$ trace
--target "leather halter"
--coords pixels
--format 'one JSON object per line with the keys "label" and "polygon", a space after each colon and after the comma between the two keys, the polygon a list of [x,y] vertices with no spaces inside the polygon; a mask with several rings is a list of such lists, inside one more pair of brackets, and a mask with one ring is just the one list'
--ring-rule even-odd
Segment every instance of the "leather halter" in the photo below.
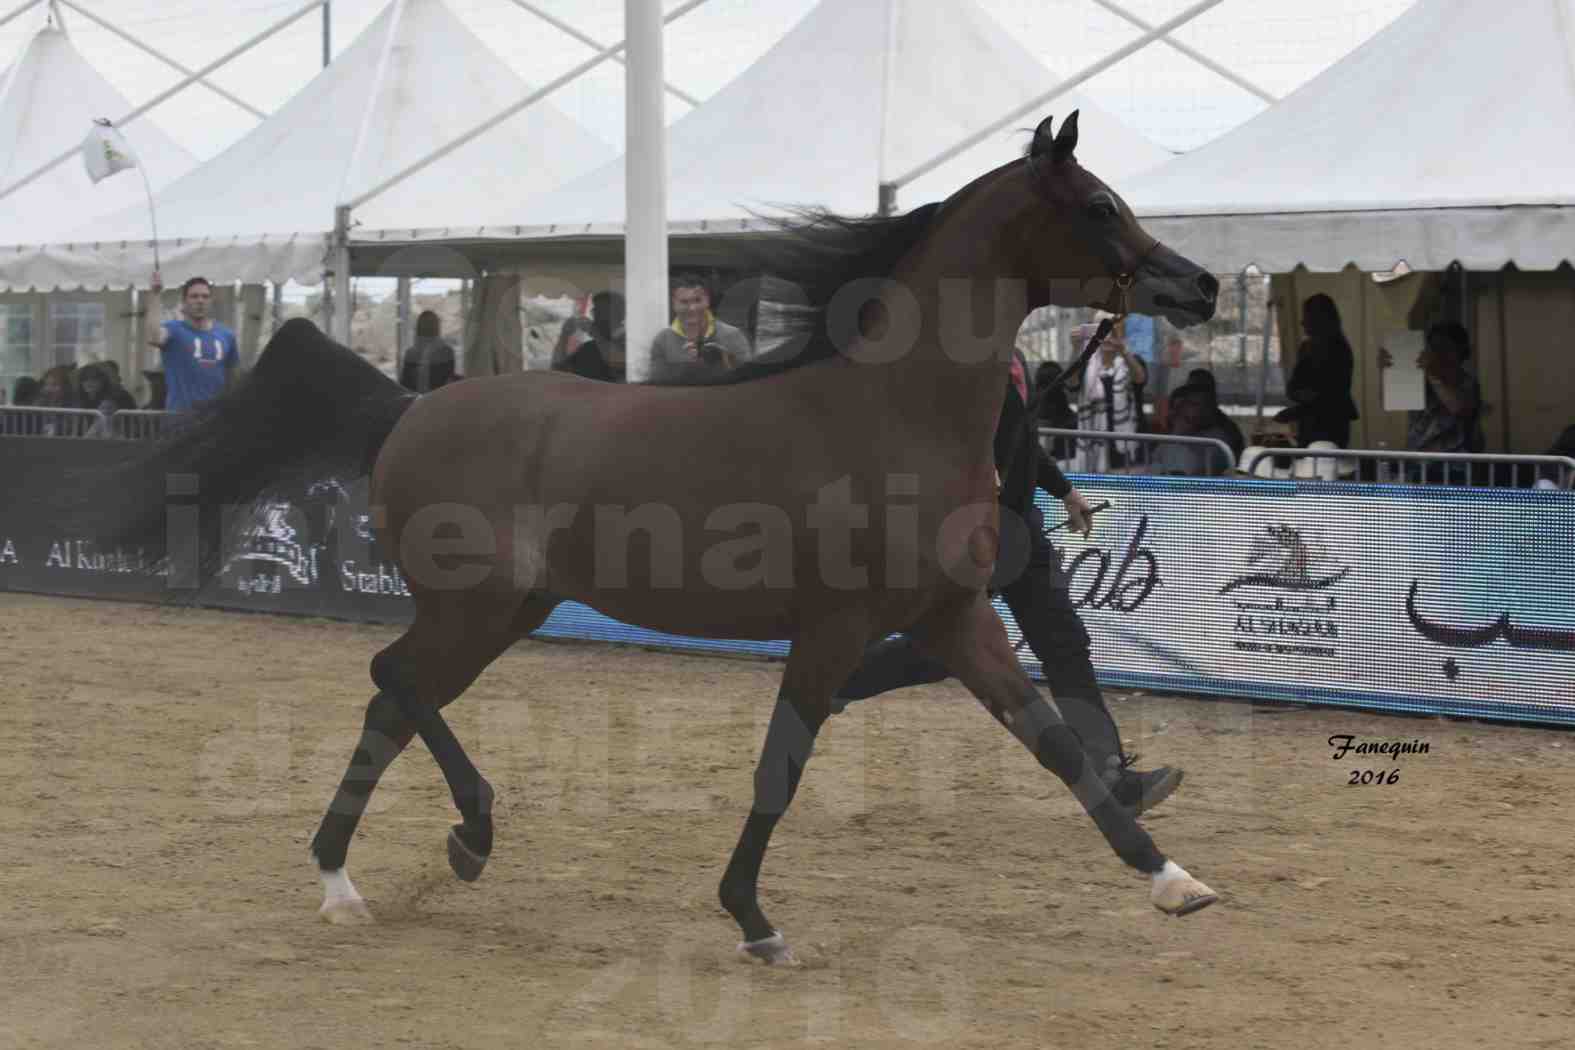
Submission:
{"label": "leather halter", "polygon": [[1075,382],[1080,382],[1086,366],[1115,325],[1126,318],[1129,312],[1128,292],[1135,282],[1135,275],[1162,244],[1157,238],[1152,238],[1150,246],[1138,258],[1132,268],[1115,274],[1114,281],[1119,298],[1113,316],[1101,321],[1096,332],[1078,357],[1055,383],[1049,384],[1036,393],[1029,406],[1036,411],[1047,391],[1059,386],[1071,387]]}

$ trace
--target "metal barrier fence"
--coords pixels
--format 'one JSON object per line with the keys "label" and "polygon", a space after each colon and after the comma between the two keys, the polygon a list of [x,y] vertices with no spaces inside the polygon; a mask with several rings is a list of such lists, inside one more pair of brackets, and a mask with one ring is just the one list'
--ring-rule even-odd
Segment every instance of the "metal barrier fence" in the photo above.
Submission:
{"label": "metal barrier fence", "polygon": [[[1103,442],[1113,445],[1117,442],[1143,445],[1143,455],[1134,459],[1130,469],[1141,473],[1159,475],[1220,475],[1233,468],[1236,462],[1235,454],[1227,443],[1219,439],[1172,435],[1065,429],[1041,426],[1037,429],[1043,445],[1044,439],[1068,438],[1080,441]],[[1152,455],[1150,448],[1166,445],[1174,449],[1191,451],[1172,458]]]}
{"label": "metal barrier fence", "polygon": [[93,409],[75,409],[32,406],[0,406],[0,436],[113,438],[127,440],[147,440],[159,437],[173,417],[172,412],[128,409],[107,414]]}
{"label": "metal barrier fence", "polygon": [[83,437],[91,434],[104,418],[97,410],[22,406],[0,406],[0,435],[11,436]]}
{"label": "metal barrier fence", "polygon": [[[1353,480],[1386,483],[1502,488],[1529,488],[1545,480],[1561,490],[1575,488],[1575,459],[1561,456],[1484,453],[1430,453],[1409,451],[1324,448],[1278,448],[1256,447],[1244,451],[1241,470],[1256,477],[1308,480]],[[1288,466],[1280,467],[1275,460],[1290,460]]]}
{"label": "metal barrier fence", "polygon": [[[1250,476],[1274,479],[1367,481],[1371,482],[1501,488],[1530,488],[1543,481],[1564,490],[1575,489],[1575,457],[1489,453],[1429,453],[1381,449],[1275,448],[1254,446],[1244,450],[1239,469]],[[167,411],[126,409],[107,414],[96,410],[21,406],[0,406],[0,436],[107,437],[125,440],[149,440],[159,437],[174,416]],[[1111,444],[1119,442],[1142,446],[1142,455],[1134,456],[1131,470],[1146,474],[1220,475],[1237,466],[1231,447],[1217,438],[1038,427],[1041,443],[1059,438]],[[1155,448],[1192,449],[1189,455],[1154,455]]]}
{"label": "metal barrier fence", "polygon": [[109,416],[111,436],[122,439],[133,440],[146,440],[159,437],[172,417],[172,413],[161,411],[124,409],[116,412]]}

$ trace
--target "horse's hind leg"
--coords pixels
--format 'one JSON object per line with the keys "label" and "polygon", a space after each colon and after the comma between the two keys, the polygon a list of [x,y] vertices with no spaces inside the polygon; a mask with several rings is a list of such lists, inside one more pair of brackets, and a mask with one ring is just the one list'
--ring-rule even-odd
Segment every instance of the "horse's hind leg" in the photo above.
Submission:
{"label": "horse's hind leg", "polygon": [[1218,898],[1211,890],[1164,856],[1131,813],[1115,800],[1077,735],[1054,706],[1041,697],[1014,655],[1000,620],[983,593],[967,607],[916,627],[915,633],[925,648],[948,667],[1005,727],[1009,728],[1041,764],[1065,782],[1122,861],[1153,878],[1151,901],[1167,914],[1184,915],[1210,905]]}
{"label": "horse's hind leg", "polygon": [[557,601],[544,596],[485,602],[473,591],[466,602],[457,594],[419,603],[416,620],[401,638],[374,659],[372,673],[381,690],[369,703],[362,735],[347,770],[311,844],[324,885],[323,916],[333,922],[367,918],[365,907],[343,869],[348,847],[371,794],[385,770],[418,732],[440,765],[464,821],[450,833],[450,863],[462,879],[478,878],[492,847],[491,790],[438,711],[460,695],[483,670],[514,641],[534,631],[547,618]]}
{"label": "horse's hind leg", "polygon": [[312,841],[311,850],[325,892],[320,914],[326,920],[337,923],[366,920],[371,917],[344,868],[350,840],[383,773],[408,744],[415,731],[394,697],[380,691],[368,703],[361,735],[346,771]]}

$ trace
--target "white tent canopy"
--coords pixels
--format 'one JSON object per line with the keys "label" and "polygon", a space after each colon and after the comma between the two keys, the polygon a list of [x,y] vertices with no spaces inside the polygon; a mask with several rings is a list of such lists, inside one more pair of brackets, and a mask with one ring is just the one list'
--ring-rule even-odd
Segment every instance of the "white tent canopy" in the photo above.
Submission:
{"label": "white tent canopy", "polygon": [[[895,180],[1056,85],[1060,80],[970,0],[824,0],[756,63],[669,128],[668,216],[673,234],[749,230],[751,210],[769,213],[774,205],[817,205],[854,216],[876,212],[880,184]],[[625,217],[625,161],[620,158],[556,190],[533,198],[521,192],[495,198],[482,228],[462,232],[468,238],[622,237]],[[1070,91],[1050,105],[1059,116],[1082,109],[1080,161],[1110,181],[1155,166],[1172,155]],[[906,208],[945,197],[981,174],[1020,155],[1027,136],[1007,131],[988,139],[900,189],[900,203]],[[460,231],[378,230],[369,223],[352,238],[362,242],[454,238]]]}
{"label": "white tent canopy", "polygon": [[[532,90],[455,17],[441,0],[394,0],[365,32],[289,102],[223,153],[181,178],[156,197],[164,268],[168,274],[200,272],[216,280],[317,282],[338,206],[373,189],[479,122],[529,94]],[[475,224],[496,199],[544,192],[614,156],[614,149],[542,100],[366,202],[351,217],[356,224],[442,226]],[[153,265],[144,206],[80,227],[70,237],[75,243],[16,252],[0,249],[0,282],[22,279],[40,286],[125,285],[144,282]]]}
{"label": "white tent canopy", "polygon": [[1422,0],[1372,40],[1242,127],[1123,186],[1123,193],[1151,233],[1217,272],[1237,272],[1252,264],[1268,272],[1339,270],[1352,263],[1366,270],[1387,270],[1403,259],[1414,270],[1441,270],[1456,260],[1470,270],[1492,270],[1513,262],[1523,269],[1552,269],[1575,256],[1575,0]]}
{"label": "white tent canopy", "polygon": [[[14,65],[0,75],[0,192],[19,182],[83,141],[96,118],[118,120],[134,107],[81,56],[62,27],[47,26],[34,35]],[[0,199],[0,243],[36,243],[61,238],[86,219],[140,206],[140,236],[150,236],[144,186],[136,172],[126,172],[94,186],[79,159],[70,158]],[[137,156],[155,190],[195,167],[197,161],[143,116],[120,129]]]}

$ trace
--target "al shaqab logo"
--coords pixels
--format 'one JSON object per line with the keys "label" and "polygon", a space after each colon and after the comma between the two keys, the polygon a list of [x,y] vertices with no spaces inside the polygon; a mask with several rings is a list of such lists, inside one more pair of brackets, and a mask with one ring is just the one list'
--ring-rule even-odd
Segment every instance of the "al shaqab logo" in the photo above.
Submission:
{"label": "al shaqab logo", "polygon": [[1337,567],[1325,544],[1288,525],[1273,525],[1254,535],[1245,560],[1252,571],[1226,582],[1218,593],[1222,596],[1251,588],[1292,593],[1252,601],[1244,594],[1230,600],[1235,610],[1234,646],[1238,651],[1328,658],[1338,656],[1333,644],[1339,639],[1336,599],[1323,593],[1350,575],[1350,567]]}
{"label": "al shaqab logo", "polygon": [[1351,571],[1349,567],[1321,576],[1318,570],[1332,561],[1327,549],[1320,542],[1307,540],[1299,529],[1284,525],[1273,525],[1266,528],[1263,534],[1255,536],[1246,560],[1249,567],[1267,563],[1278,566],[1272,571],[1261,570],[1238,577],[1223,586],[1220,593],[1225,594],[1248,586],[1261,586],[1294,591],[1313,591],[1325,589],[1347,577]]}

